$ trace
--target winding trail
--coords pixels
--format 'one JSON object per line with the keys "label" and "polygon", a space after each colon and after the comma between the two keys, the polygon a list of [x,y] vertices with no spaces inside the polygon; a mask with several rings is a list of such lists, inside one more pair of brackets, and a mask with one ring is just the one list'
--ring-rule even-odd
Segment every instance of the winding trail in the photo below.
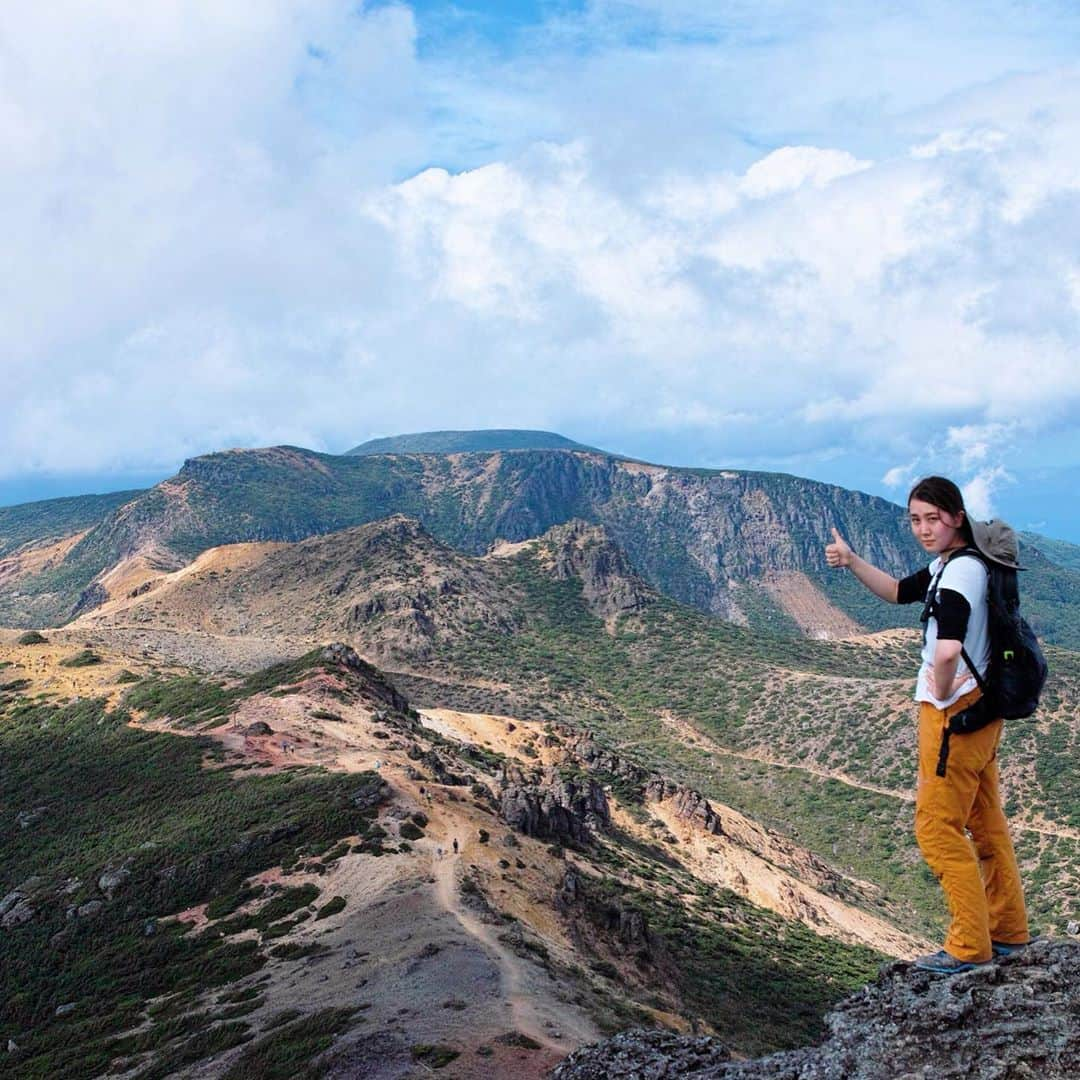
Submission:
{"label": "winding trail", "polygon": [[[440,904],[457,919],[463,930],[478,941],[486,951],[493,955],[499,966],[502,987],[510,1006],[514,1029],[563,1056],[580,1043],[596,1037],[591,1033],[578,1031],[577,1019],[553,1003],[552,1016],[544,1017],[536,1007],[535,997],[525,991],[526,976],[520,959],[500,941],[492,929],[463,905],[456,884],[456,870],[461,856],[448,853],[434,860],[435,894]],[[544,1018],[558,1020],[558,1029],[571,1033],[569,1038],[557,1039],[544,1026]]]}

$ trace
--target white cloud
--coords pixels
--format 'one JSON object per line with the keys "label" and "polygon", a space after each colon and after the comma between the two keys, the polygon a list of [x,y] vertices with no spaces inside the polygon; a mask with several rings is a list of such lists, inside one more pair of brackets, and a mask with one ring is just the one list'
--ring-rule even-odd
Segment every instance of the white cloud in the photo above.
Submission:
{"label": "white cloud", "polygon": [[[743,5],[710,15],[688,4],[595,5],[547,23],[507,59],[473,48],[418,58],[416,18],[404,5],[356,9],[342,0],[169,1],[141,8],[110,3],[11,9],[0,32],[0,209],[4,344],[0,471],[158,464],[225,444],[288,441],[339,450],[375,432],[473,426],[572,427],[589,442],[588,431],[692,432],[704,454],[796,463],[847,455],[920,469],[937,454],[993,489],[999,433],[1018,447],[1074,420],[1079,405],[1080,79],[1073,68],[1005,79],[1003,71],[1046,66],[1058,25],[1020,39],[987,31],[976,51],[937,31],[975,25],[974,6],[880,23],[870,4],[845,21],[830,4],[807,10],[770,39],[760,30],[793,5]],[[641,47],[618,35],[628,17],[652,43]],[[902,485],[899,465],[882,482]]]}
{"label": "white cloud", "polygon": [[892,467],[882,476],[882,483],[887,487],[893,489],[909,488],[914,481],[916,474],[914,469],[916,462],[909,463]]}
{"label": "white cloud", "polygon": [[848,152],[831,149],[821,149],[811,146],[787,146],[772,152],[749,168],[739,186],[740,191],[750,198],[759,199],[794,191],[805,185],[820,189],[837,179],[870,168],[872,163],[868,161],[860,161]]}
{"label": "white cloud", "polygon": [[969,514],[976,519],[987,520],[994,516],[994,494],[1002,484],[1013,482],[1013,478],[1004,467],[996,466],[978,473],[965,483],[962,487],[964,502]]}
{"label": "white cloud", "polygon": [[991,128],[976,128],[951,130],[943,132],[935,138],[911,149],[911,156],[915,158],[932,158],[947,154],[954,154],[972,151],[979,152],[991,152],[998,149],[1007,140],[1007,136],[1001,131]]}

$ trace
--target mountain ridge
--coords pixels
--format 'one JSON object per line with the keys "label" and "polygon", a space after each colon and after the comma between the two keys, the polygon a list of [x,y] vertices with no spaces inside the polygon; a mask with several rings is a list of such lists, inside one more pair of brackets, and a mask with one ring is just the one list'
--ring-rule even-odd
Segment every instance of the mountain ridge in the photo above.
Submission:
{"label": "mountain ridge", "polygon": [[[176,476],[118,505],[85,526],[87,532],[44,569],[33,561],[1,567],[0,623],[23,626],[61,623],[102,603],[108,593],[103,579],[124,559],[139,554],[151,567],[175,571],[211,547],[241,542],[292,542],[401,513],[420,520],[435,537],[467,553],[480,553],[498,541],[519,542],[576,518],[604,526],[639,574],[654,588],[726,620],[790,634],[839,635],[911,624],[912,614],[879,603],[849,577],[826,568],[822,551],[836,525],[859,552],[898,577],[917,568],[924,556],[911,539],[901,508],[874,496],[784,474],[692,469],[647,464],[594,451],[560,449],[428,454],[330,455],[284,446],[252,450],[230,450],[189,459]],[[1037,632],[1051,641],[1080,646],[1080,571],[1056,563],[1037,546],[1026,545],[1025,609]],[[19,533],[23,546],[57,538],[57,521],[43,522],[38,539]],[[1047,550],[1068,562],[1070,548],[1047,545]]]}

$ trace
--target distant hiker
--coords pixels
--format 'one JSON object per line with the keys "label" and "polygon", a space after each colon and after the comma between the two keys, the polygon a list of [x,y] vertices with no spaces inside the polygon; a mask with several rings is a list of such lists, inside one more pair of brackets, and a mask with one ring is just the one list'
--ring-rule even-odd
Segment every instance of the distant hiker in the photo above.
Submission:
{"label": "distant hiker", "polygon": [[[981,718],[982,727],[955,734],[964,713],[980,700],[990,664],[988,569],[981,557],[955,557],[969,547],[998,563],[1015,568],[1015,560],[987,550],[987,525],[968,520],[960,489],[944,477],[930,477],[917,482],[907,498],[912,534],[934,558],[929,567],[899,581],[855,554],[836,529],[825,553],[830,567],[847,567],[866,588],[885,601],[904,604],[924,601],[924,638],[915,698],[920,703],[915,831],[922,855],[944,889],[952,918],[942,951],[915,960],[915,967],[945,975],[963,971],[1023,948],[1030,939],[1020,875],[1001,802],[996,754],[1004,720]],[[972,673],[962,655],[969,657],[979,674]]]}
{"label": "distant hiker", "polygon": [[458,838],[454,838],[452,844],[454,855],[458,854],[459,850],[459,843],[457,839]]}
{"label": "distant hiker", "polygon": [[436,848],[437,859],[441,859],[443,855],[443,850],[441,846]]}

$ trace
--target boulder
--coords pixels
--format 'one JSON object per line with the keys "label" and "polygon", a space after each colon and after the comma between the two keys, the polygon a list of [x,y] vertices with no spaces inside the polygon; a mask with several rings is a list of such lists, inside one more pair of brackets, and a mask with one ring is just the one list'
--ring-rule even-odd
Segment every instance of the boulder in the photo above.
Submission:
{"label": "boulder", "polygon": [[99,878],[97,883],[98,889],[111,900],[115,893],[122,888],[131,876],[131,871],[124,867],[106,869]]}
{"label": "boulder", "polygon": [[29,922],[35,916],[35,910],[30,903],[28,898],[20,892],[16,891],[7,895],[0,903],[0,927],[6,930]]}

